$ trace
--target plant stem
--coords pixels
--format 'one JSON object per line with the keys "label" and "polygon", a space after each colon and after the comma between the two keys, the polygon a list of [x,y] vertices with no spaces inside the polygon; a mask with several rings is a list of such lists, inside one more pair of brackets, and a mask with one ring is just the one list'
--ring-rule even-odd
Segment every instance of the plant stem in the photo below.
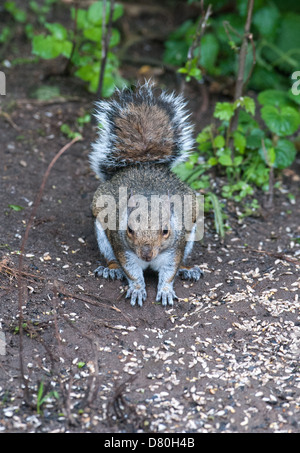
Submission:
{"label": "plant stem", "polygon": [[105,68],[106,64],[109,45],[110,38],[111,34],[112,24],[115,0],[110,0],[110,10],[108,23],[106,27],[106,6],[107,2],[105,0],[103,1],[102,34],[102,54],[100,72],[98,88],[97,93],[98,97],[101,98],[104,79]]}
{"label": "plant stem", "polygon": [[241,97],[243,93],[244,83],[244,78],[246,59],[247,54],[248,40],[249,36],[253,10],[254,0],[248,0],[247,17],[244,30],[243,39],[240,51],[239,58],[239,63],[237,79],[235,90],[234,101]]}
{"label": "plant stem", "polygon": [[62,74],[67,76],[70,75],[71,70],[72,66],[72,61],[75,51],[77,43],[77,28],[78,8],[78,0],[76,0],[75,3],[75,9],[74,26],[72,44],[72,48],[70,56],[68,60],[65,68]]}
{"label": "plant stem", "polygon": [[[248,40],[253,38],[249,38],[250,34],[250,30],[254,3],[254,0],[248,0],[247,15],[244,31],[242,43],[240,50],[239,57],[239,62],[237,78],[235,87],[234,102],[238,99],[243,95],[243,91],[245,86],[244,79],[247,52],[248,44]],[[239,108],[237,108],[232,119],[230,126],[229,134],[237,128],[238,120]],[[231,141],[231,154],[232,160],[234,157],[234,152],[232,140]]]}

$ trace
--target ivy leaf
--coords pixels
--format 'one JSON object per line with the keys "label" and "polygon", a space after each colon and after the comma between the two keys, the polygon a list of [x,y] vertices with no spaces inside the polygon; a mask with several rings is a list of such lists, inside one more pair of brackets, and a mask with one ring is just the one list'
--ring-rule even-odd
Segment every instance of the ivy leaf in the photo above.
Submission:
{"label": "ivy leaf", "polygon": [[261,108],[261,114],[262,118],[270,130],[274,133],[280,136],[285,136],[290,135],[296,132],[300,125],[300,115],[294,108],[287,106],[280,109],[270,105],[267,105]]}
{"label": "ivy leaf", "polygon": [[235,109],[234,104],[227,102],[217,102],[214,113],[214,117],[218,118],[221,120],[229,121],[232,117],[234,115],[234,111]]}

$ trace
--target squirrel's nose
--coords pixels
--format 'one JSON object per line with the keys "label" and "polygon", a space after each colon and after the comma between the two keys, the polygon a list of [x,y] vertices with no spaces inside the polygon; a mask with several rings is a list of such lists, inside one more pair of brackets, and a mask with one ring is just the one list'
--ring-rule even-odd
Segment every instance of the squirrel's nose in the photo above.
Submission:
{"label": "squirrel's nose", "polygon": [[153,250],[151,246],[149,245],[145,245],[141,247],[141,258],[146,261],[151,261],[153,257]]}

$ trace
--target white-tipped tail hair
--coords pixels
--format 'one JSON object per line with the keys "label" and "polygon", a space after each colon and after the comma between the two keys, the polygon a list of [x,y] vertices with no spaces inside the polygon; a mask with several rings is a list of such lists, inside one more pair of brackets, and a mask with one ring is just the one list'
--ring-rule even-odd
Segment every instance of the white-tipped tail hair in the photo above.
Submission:
{"label": "white-tipped tail hair", "polygon": [[149,162],[158,163],[164,163],[171,168],[187,160],[194,144],[193,135],[193,128],[189,120],[190,115],[186,108],[187,103],[182,95],[162,91],[155,97],[153,83],[147,82],[142,85],[138,85],[135,91],[126,89],[116,91],[116,95],[113,99],[97,102],[95,116],[99,124],[99,134],[97,140],[92,146],[93,150],[90,155],[90,162],[92,170],[103,180],[110,178],[115,171],[127,165]]}

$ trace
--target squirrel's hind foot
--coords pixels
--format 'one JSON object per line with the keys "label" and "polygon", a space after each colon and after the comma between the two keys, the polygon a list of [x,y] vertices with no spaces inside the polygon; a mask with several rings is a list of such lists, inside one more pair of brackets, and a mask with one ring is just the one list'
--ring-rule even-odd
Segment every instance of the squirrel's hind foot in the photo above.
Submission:
{"label": "squirrel's hind foot", "polygon": [[119,267],[111,268],[112,267],[98,266],[94,271],[95,276],[98,277],[102,277],[108,279],[116,280],[121,280],[125,278],[125,274],[124,273]]}
{"label": "squirrel's hind foot", "polygon": [[203,277],[203,272],[200,268],[196,267],[197,266],[190,268],[182,266],[178,271],[178,275],[184,280],[188,280],[197,281],[202,277]]}

